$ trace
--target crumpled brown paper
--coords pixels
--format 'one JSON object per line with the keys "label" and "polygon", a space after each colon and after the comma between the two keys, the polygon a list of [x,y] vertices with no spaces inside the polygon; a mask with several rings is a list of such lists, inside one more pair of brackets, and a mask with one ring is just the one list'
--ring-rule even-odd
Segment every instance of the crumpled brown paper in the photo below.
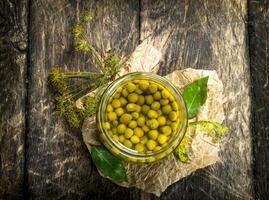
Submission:
{"label": "crumpled brown paper", "polygon": [[[219,149],[219,144],[213,143],[211,138],[201,132],[196,132],[193,137],[191,145],[192,153],[191,161],[188,163],[182,163],[172,155],[156,163],[142,165],[126,163],[126,167],[128,182],[124,183],[115,183],[125,187],[135,187],[141,189],[146,192],[155,194],[156,196],[160,196],[163,191],[170,185],[187,176],[196,170],[213,164],[219,161],[218,153]],[[222,83],[218,77],[216,71],[189,69],[179,70],[175,71],[165,76],[168,79],[175,85],[181,89],[191,82],[202,77],[209,76],[208,85],[208,98],[203,108],[197,117],[197,120],[208,119],[221,123],[225,119],[223,108],[223,87]],[[121,70],[120,75],[123,75],[130,72],[143,71],[158,72],[158,65],[157,65],[161,58],[161,53],[152,46],[144,43],[142,44],[138,46],[129,59],[126,66]],[[100,144],[98,138],[98,133],[96,127],[95,117],[86,118],[82,128],[83,139],[90,152],[92,145]],[[103,176],[103,173],[98,172]]]}

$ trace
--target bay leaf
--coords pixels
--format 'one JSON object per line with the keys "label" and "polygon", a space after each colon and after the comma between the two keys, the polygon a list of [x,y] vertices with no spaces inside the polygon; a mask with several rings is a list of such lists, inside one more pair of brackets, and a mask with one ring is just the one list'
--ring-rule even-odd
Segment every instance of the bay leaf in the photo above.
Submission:
{"label": "bay leaf", "polygon": [[208,91],[207,85],[208,81],[208,77],[205,77],[194,81],[188,85],[185,89],[183,93],[183,98],[185,102],[187,107],[188,117],[190,119],[196,116],[200,109],[204,104],[206,102],[207,96],[207,89]]}
{"label": "bay leaf", "polygon": [[92,159],[96,166],[104,175],[109,177],[115,181],[120,182],[127,181],[127,177],[125,168],[123,162],[123,161],[116,157],[102,145],[97,145],[99,146],[93,146],[91,151],[91,155]]}

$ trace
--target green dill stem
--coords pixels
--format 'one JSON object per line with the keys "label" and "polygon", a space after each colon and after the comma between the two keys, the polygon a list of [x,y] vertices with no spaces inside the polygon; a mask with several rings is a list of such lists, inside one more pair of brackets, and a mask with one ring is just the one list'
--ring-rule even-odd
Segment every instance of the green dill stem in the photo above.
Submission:
{"label": "green dill stem", "polygon": [[100,74],[101,73],[89,72],[64,72],[63,74],[64,78],[87,78],[95,76],[99,76]]}

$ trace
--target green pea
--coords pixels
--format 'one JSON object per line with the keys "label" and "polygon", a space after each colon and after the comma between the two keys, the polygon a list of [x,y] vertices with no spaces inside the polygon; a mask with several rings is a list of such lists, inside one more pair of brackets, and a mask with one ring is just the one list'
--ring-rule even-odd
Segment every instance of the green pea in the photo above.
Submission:
{"label": "green pea", "polygon": [[121,105],[120,100],[116,99],[115,98],[112,102],[112,106],[115,108],[119,108]]}
{"label": "green pea", "polygon": [[161,110],[157,110],[158,116],[161,116],[162,115],[162,111]]}
{"label": "green pea", "polygon": [[149,110],[147,115],[150,119],[154,119],[158,117],[158,113],[154,110]]}
{"label": "green pea", "polygon": [[165,114],[169,114],[172,110],[171,106],[170,105],[166,105],[162,107],[162,112]]}
{"label": "green pea", "polygon": [[132,93],[128,95],[128,101],[132,103],[133,103],[137,102],[138,98],[138,94],[134,93]]}
{"label": "green pea", "polygon": [[148,120],[146,123],[147,126],[151,129],[157,129],[159,125],[158,121],[155,119],[150,119],[152,120]]}
{"label": "green pea", "polygon": [[158,143],[162,145],[162,144],[166,143],[167,139],[168,139],[166,135],[161,134],[159,135],[157,141],[158,139]]}
{"label": "green pea", "polygon": [[158,137],[158,131],[156,130],[150,130],[148,133],[148,137],[151,139],[156,140]]}
{"label": "green pea", "polygon": [[113,136],[113,132],[112,131],[108,131],[108,133],[112,138]]}
{"label": "green pea", "polygon": [[146,145],[148,149],[148,150],[152,150],[156,147],[157,143],[153,140],[148,140],[146,144]]}
{"label": "green pea", "polygon": [[119,99],[121,103],[121,106],[125,106],[128,102],[127,101],[124,97],[120,97]]}
{"label": "green pea", "polygon": [[145,133],[146,132],[150,131],[149,127],[145,125],[143,127],[142,125],[142,129]]}
{"label": "green pea", "polygon": [[109,130],[110,128],[111,130],[111,124],[109,122],[105,122],[104,125],[105,129]]}
{"label": "green pea", "polygon": [[139,88],[137,87],[135,90],[136,93],[140,95],[144,92]]}
{"label": "green pea", "polygon": [[162,106],[169,104],[169,100],[167,99],[162,99],[161,98],[160,103]]}
{"label": "green pea", "polygon": [[127,138],[127,139],[132,137],[134,133],[133,130],[132,130],[129,128],[127,128],[124,134],[125,138]]}
{"label": "green pea", "polygon": [[121,94],[120,92],[116,92],[113,97],[115,99],[116,99],[120,98]]}
{"label": "green pea", "polygon": [[168,119],[167,118],[166,125],[167,125],[171,126],[172,122]]}
{"label": "green pea", "polygon": [[[139,117],[139,113],[137,112],[132,112],[131,114],[133,118],[134,119],[138,119]],[[140,106],[136,108],[138,109],[137,110],[140,110],[138,108],[140,108],[141,111],[141,107]]]}
{"label": "green pea", "polygon": [[136,85],[132,83],[128,83],[126,86],[127,91],[130,93],[134,92],[136,88]]}
{"label": "green pea", "polygon": [[138,127],[134,129],[134,134],[139,137],[142,137],[144,134],[143,130],[140,128]]}
{"label": "green pea", "polygon": [[139,105],[132,103],[128,103],[126,107],[126,110],[129,112],[133,112],[137,110],[137,106]]}
{"label": "green pea", "polygon": [[113,139],[116,141],[120,140],[118,139],[120,138],[116,135],[113,135]]}
{"label": "green pea", "polygon": [[140,140],[138,136],[134,135],[130,138],[130,141],[134,144],[136,144],[140,142]]}
{"label": "green pea", "polygon": [[172,130],[170,126],[164,126],[160,128],[160,130],[163,134],[167,136],[171,134]]}
{"label": "green pea", "polygon": [[127,89],[123,89],[122,92],[122,96],[126,98],[127,97],[129,93],[128,93]]}
{"label": "green pea", "polygon": [[175,101],[174,95],[173,97],[170,93],[169,99],[171,103],[172,102]]}
{"label": "green pea", "polygon": [[128,127],[133,129],[137,127],[137,122],[133,120],[128,124]]}
{"label": "green pea", "polygon": [[165,90],[162,90],[161,95],[162,93],[162,97],[165,99],[168,99],[170,95],[170,94],[167,90],[163,89]]}
{"label": "green pea", "polygon": [[171,105],[174,111],[178,111],[178,105],[175,101],[171,103]]}
{"label": "green pea", "polygon": [[144,152],[145,150],[145,146],[142,144],[136,144],[135,146],[135,150],[137,150],[139,152]]}
{"label": "green pea", "polygon": [[139,126],[141,127],[144,126],[145,122],[145,117],[144,116],[140,116],[137,120],[138,127]]}
{"label": "green pea", "polygon": [[132,116],[130,114],[127,113],[123,114],[120,118],[120,122],[126,124],[127,124],[132,120]]}
{"label": "green pea", "polygon": [[117,108],[115,111],[118,116],[121,116],[124,112],[123,108],[119,107],[121,108]]}
{"label": "green pea", "polygon": [[136,111],[139,113],[141,110],[142,109],[140,105],[137,105],[136,107]]}
{"label": "green pea", "polygon": [[151,108],[147,105],[143,105],[142,108],[142,113],[146,115],[147,115],[147,114],[150,109]]}
{"label": "green pea", "polygon": [[172,121],[176,121],[178,116],[176,112],[175,111],[171,111],[170,113],[169,111],[169,119]]}
{"label": "green pea", "polygon": [[125,137],[122,135],[119,136],[119,140],[122,144],[125,140]]}
{"label": "green pea", "polygon": [[145,100],[146,104],[151,105],[152,101],[153,103],[153,99],[152,95],[147,95],[146,97],[145,95]]}
{"label": "green pea", "polygon": [[149,82],[145,80],[143,80],[138,83],[141,90],[147,90],[149,86]]}
{"label": "green pea", "polygon": [[139,95],[138,97],[137,104],[141,106],[144,104],[145,100],[144,96],[143,95]]}
{"label": "green pea", "polygon": [[117,127],[118,125],[118,121],[116,120],[115,119],[112,123],[113,127]]}
{"label": "green pea", "polygon": [[142,144],[146,144],[148,140],[148,138],[145,134],[140,140],[141,145]]}
{"label": "green pea", "polygon": [[114,112],[109,112],[107,115],[107,116],[109,120],[109,121],[113,121],[117,119],[117,114]]}
{"label": "green pea", "polygon": [[177,128],[177,124],[178,123],[175,122],[171,123],[171,127],[174,132]]}
{"label": "green pea", "polygon": [[159,126],[162,126],[166,124],[166,118],[163,116],[159,116],[158,119]]}
{"label": "green pea", "polygon": [[162,147],[161,146],[157,146],[152,150],[154,151],[158,151],[162,149]]}
{"label": "green pea", "polygon": [[160,100],[161,98],[161,94],[158,90],[156,93],[155,92],[153,96],[155,100]]}
{"label": "green pea", "polygon": [[111,104],[108,104],[106,110],[106,112],[113,112],[113,108]]}
{"label": "green pea", "polygon": [[159,102],[155,101],[151,104],[151,107],[152,109],[157,111],[158,110],[159,110],[161,105],[160,104]]}
{"label": "green pea", "polygon": [[155,94],[153,93],[157,92],[158,88],[156,84],[150,84],[148,89],[151,94]]}
{"label": "green pea", "polygon": [[112,133],[116,135],[117,133],[117,128],[115,127],[113,128],[112,129]]}
{"label": "green pea", "polygon": [[130,140],[126,140],[125,139],[124,144],[126,147],[131,149],[132,147],[132,142]]}
{"label": "green pea", "polygon": [[117,128],[117,132],[120,134],[124,134],[126,130],[126,125],[124,124],[120,124]]}

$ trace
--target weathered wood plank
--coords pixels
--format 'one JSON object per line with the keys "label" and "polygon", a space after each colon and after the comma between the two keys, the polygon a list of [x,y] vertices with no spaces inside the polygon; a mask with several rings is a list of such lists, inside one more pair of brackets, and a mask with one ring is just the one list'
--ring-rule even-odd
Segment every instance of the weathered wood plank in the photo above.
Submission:
{"label": "weathered wood plank", "polygon": [[94,70],[94,66],[90,63],[86,63],[88,56],[73,52],[72,45],[71,28],[77,21],[83,10],[90,7],[94,13],[94,19],[89,25],[88,29],[89,33],[89,37],[97,48],[102,46],[98,39],[97,34],[103,38],[104,49],[113,48],[119,49],[121,53],[126,54],[130,53],[138,43],[139,37],[139,26],[138,22],[139,10],[138,2],[134,0],[126,2],[120,1],[79,1],[65,0],[61,1],[47,0],[32,1],[30,20],[30,73],[29,92],[30,98],[29,103],[30,111],[29,126],[27,160],[27,173],[30,197],[34,198],[73,199],[79,199],[87,197],[91,199],[132,199],[137,198],[139,194],[137,190],[133,191],[116,186],[106,179],[100,177],[91,161],[89,152],[83,142],[81,134],[79,130],[71,130],[62,119],[56,117],[53,108],[51,93],[48,89],[47,82],[48,71],[55,66],[62,66],[66,65],[65,70],[82,71],[89,71]]}
{"label": "weathered wood plank", "polygon": [[20,0],[8,1],[0,1],[0,199],[17,199],[23,196],[24,169],[25,129],[25,115],[26,85],[26,70],[27,38],[28,0]]}
{"label": "weathered wood plank", "polygon": [[268,82],[269,78],[269,16],[268,12],[269,8],[269,1],[257,1],[249,0],[249,38],[250,60],[250,64],[252,87],[252,119],[254,163],[253,165],[254,169],[254,180],[255,194],[257,199],[269,199],[269,173],[268,169],[269,163],[269,138],[268,134],[269,126],[269,110],[268,106],[269,102],[269,86]]}
{"label": "weathered wood plank", "polygon": [[224,84],[224,91],[227,98],[225,105],[225,111],[227,116],[225,122],[231,130],[229,134],[222,145],[220,154],[222,162],[197,172],[168,188],[166,192],[160,197],[163,199],[251,199],[253,192],[252,184],[251,151],[250,108],[250,87],[247,44],[246,37],[247,1],[233,1],[229,0],[221,1],[187,1],[161,1],[141,0],[141,39],[145,40],[149,43],[162,50],[164,56],[163,61],[160,65],[160,74],[166,74],[176,69],[181,69],[189,67],[207,69],[215,69],[219,75]]}

